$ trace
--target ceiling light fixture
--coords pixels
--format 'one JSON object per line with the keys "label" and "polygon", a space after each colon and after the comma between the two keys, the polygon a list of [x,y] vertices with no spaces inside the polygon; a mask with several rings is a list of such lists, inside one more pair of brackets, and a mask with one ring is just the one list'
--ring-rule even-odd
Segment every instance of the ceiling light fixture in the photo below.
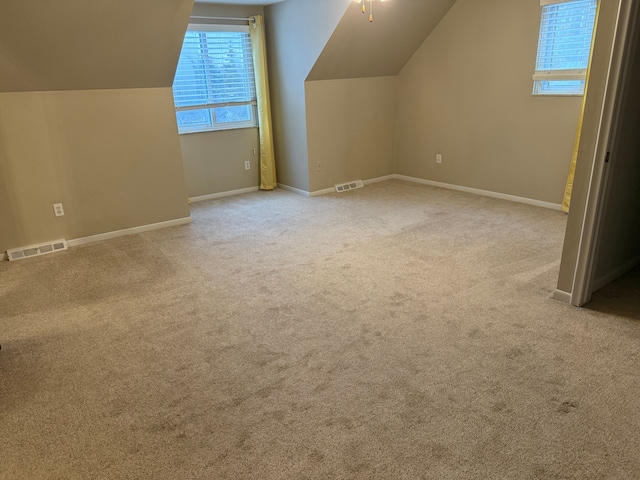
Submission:
{"label": "ceiling light fixture", "polygon": [[[369,21],[372,22],[373,20],[373,0],[368,0],[369,1],[369,12],[370,10]],[[353,2],[358,3],[362,3],[362,12],[365,13],[366,11],[366,0],[353,0]],[[381,3],[386,1],[388,0],[379,0]]]}

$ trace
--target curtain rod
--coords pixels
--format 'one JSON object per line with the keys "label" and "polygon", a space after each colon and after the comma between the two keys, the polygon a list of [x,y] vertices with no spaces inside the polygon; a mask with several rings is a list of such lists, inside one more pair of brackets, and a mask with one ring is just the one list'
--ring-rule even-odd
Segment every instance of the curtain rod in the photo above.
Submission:
{"label": "curtain rod", "polygon": [[225,17],[205,16],[192,16],[191,19],[204,20],[219,20],[240,21],[244,21],[251,22],[255,23],[255,17]]}

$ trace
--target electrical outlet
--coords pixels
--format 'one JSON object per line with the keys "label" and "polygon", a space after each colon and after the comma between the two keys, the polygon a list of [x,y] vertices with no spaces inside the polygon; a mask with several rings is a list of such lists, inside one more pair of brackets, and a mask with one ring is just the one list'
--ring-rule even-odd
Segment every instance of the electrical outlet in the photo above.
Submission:
{"label": "electrical outlet", "polygon": [[245,170],[250,170],[251,168],[251,166],[250,161],[245,161],[244,164],[245,166]]}
{"label": "electrical outlet", "polygon": [[257,154],[256,149],[254,146],[253,151],[253,156],[256,156],[256,152]]}
{"label": "electrical outlet", "polygon": [[436,157],[436,162],[437,164],[441,164],[442,162],[442,156],[441,154],[437,154]]}
{"label": "electrical outlet", "polygon": [[317,171],[321,171],[322,169],[322,162],[317,162],[316,169]]}
{"label": "electrical outlet", "polygon": [[60,203],[56,203],[58,204],[53,204],[54,212],[54,213],[56,217],[60,216],[64,216],[64,214],[63,205]]}

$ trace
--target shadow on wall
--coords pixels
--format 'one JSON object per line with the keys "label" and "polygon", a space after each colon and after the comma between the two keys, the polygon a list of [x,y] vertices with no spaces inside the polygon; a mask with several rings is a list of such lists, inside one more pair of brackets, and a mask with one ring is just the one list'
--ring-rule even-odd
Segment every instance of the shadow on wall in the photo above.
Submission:
{"label": "shadow on wall", "polygon": [[615,281],[599,290],[593,294],[591,302],[584,307],[597,312],[611,314],[636,320],[640,320],[640,267],[638,267]]}
{"label": "shadow on wall", "polygon": [[4,246],[8,245],[10,240],[9,236],[11,232],[23,232],[23,226],[18,224],[18,218],[15,207],[10,199],[15,198],[11,173],[8,166],[2,159],[8,158],[8,153],[3,146],[7,144],[3,140],[2,132],[0,128],[0,212],[2,212],[0,215],[0,253],[4,253]]}

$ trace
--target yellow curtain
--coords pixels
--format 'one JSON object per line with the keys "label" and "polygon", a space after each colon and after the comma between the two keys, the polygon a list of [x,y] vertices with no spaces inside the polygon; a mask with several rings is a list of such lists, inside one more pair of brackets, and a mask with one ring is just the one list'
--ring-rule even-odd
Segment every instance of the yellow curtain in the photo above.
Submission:
{"label": "yellow curtain", "polygon": [[589,66],[587,72],[584,92],[581,110],[579,118],[577,132],[568,177],[562,204],[562,210],[567,213],[569,212],[571,198],[577,160],[580,143],[587,94],[591,69],[591,58],[593,54],[593,47],[595,40],[597,28],[600,9],[600,1],[598,1],[595,21],[591,45],[591,49],[589,62]]}
{"label": "yellow curtain", "polygon": [[275,160],[272,135],[271,113],[268,80],[264,28],[262,15],[252,16],[253,20],[250,24],[250,34],[254,64],[254,68],[257,98],[260,146],[260,190],[273,190],[277,185],[275,167]]}
{"label": "yellow curtain", "polygon": [[562,210],[566,213],[568,213],[570,205],[572,191],[579,148],[584,114],[586,95],[586,90],[588,81],[588,77],[585,86],[585,93],[579,118],[577,131],[569,172],[562,204]]}

